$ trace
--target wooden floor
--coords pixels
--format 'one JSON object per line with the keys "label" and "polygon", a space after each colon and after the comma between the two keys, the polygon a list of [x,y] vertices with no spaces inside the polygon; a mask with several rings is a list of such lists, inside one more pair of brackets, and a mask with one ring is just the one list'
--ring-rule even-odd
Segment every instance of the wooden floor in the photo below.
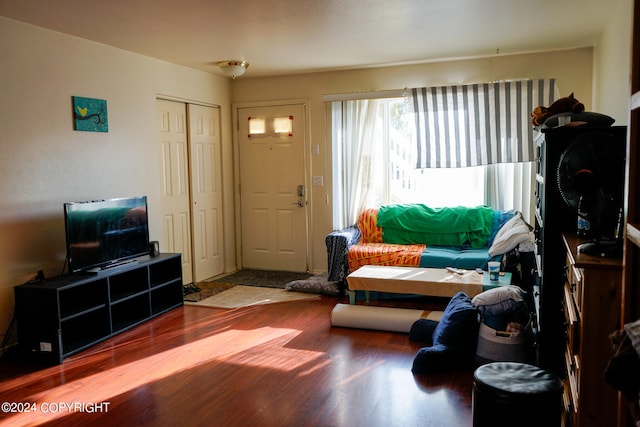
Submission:
{"label": "wooden floor", "polygon": [[37,367],[24,360],[0,360],[0,402],[16,403],[9,409],[17,412],[0,411],[0,426],[46,425],[175,426],[471,426],[472,371],[418,377],[411,373],[412,360],[420,345],[409,341],[407,334],[339,328],[330,326],[330,313],[335,304],[346,300],[323,296],[320,300],[290,302],[228,310],[184,306],[65,360],[63,364],[53,367]]}

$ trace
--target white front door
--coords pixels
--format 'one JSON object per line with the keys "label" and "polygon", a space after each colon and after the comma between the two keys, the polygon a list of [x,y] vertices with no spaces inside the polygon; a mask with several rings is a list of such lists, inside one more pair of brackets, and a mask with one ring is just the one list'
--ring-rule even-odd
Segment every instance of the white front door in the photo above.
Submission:
{"label": "white front door", "polygon": [[189,116],[189,139],[191,167],[192,211],[193,237],[193,262],[195,270],[195,281],[198,282],[223,273],[223,232],[222,193],[221,189],[222,177],[220,116],[218,108],[189,104],[188,108]]}
{"label": "white front door", "polygon": [[182,103],[162,100],[157,100],[158,129],[159,147],[161,154],[160,158],[161,182],[161,212],[163,221],[160,248],[162,252],[181,253],[183,266],[182,271],[184,284],[193,282],[191,248],[191,222],[189,184],[188,151],[188,125],[186,113],[186,105]]}
{"label": "white front door", "polygon": [[239,161],[241,217],[242,268],[303,272],[308,270],[307,253],[308,244],[307,207],[307,193],[305,167],[306,123],[305,105],[299,104],[264,107],[239,108],[237,117],[239,121]]}

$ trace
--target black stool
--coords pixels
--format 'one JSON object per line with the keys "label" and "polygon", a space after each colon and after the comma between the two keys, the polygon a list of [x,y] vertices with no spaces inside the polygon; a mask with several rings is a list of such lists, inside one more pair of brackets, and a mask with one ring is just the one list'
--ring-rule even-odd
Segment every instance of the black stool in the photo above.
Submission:
{"label": "black stool", "polygon": [[472,414],[474,427],[510,427],[514,426],[523,427],[554,427],[560,425],[561,418],[563,385],[561,381],[556,375],[531,365],[513,362],[495,362],[478,367],[474,373],[474,378],[472,398]]}

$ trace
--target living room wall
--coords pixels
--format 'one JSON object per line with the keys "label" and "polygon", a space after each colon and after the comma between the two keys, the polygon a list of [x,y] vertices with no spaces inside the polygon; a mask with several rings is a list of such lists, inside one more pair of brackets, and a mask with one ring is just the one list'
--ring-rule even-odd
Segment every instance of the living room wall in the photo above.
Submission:
{"label": "living room wall", "polygon": [[[216,76],[0,17],[0,59],[2,66],[0,109],[0,303],[0,340],[6,330],[14,310],[13,287],[30,279],[41,269],[49,277],[60,274],[64,266],[65,246],[62,202],[142,195],[149,196],[150,238],[157,240],[161,238],[159,153],[157,135],[156,97],[160,94],[187,101],[221,106],[223,153],[225,181],[230,186],[233,179],[230,122],[230,79]],[[107,100],[109,133],[73,131],[71,99],[73,95]],[[235,252],[232,189],[225,189],[225,225],[231,231],[225,234],[225,260],[235,269]]]}
{"label": "living room wall", "polygon": [[594,110],[611,116],[616,119],[615,125],[627,125],[629,112],[630,78],[631,65],[630,58],[631,51],[633,4],[632,0],[621,0],[613,12],[605,29],[595,46],[594,65]]}

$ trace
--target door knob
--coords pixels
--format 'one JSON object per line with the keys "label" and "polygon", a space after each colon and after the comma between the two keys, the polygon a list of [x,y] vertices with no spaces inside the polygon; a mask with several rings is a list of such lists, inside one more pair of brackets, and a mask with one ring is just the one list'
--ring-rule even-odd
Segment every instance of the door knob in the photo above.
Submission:
{"label": "door knob", "polygon": [[291,203],[298,206],[299,207],[303,207],[305,206],[305,202],[304,199],[299,199],[297,202]]}

